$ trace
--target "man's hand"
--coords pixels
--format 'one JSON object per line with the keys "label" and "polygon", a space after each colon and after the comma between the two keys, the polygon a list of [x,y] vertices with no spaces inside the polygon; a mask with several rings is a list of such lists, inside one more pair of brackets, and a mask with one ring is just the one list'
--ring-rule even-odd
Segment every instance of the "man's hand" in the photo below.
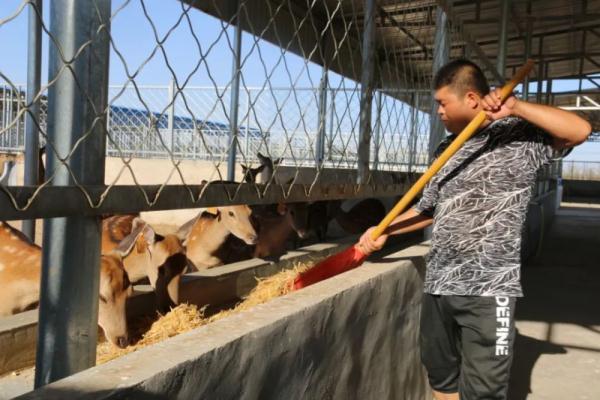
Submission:
{"label": "man's hand", "polygon": [[493,121],[509,116],[514,115],[514,111],[515,107],[519,101],[512,93],[503,104],[500,98],[501,89],[497,88],[493,90],[480,101],[486,114],[488,120]]}
{"label": "man's hand", "polygon": [[373,231],[376,227],[371,227],[362,235],[357,246],[365,255],[369,255],[374,252],[380,250],[385,244],[387,240],[388,236],[387,234],[382,234],[375,242],[371,236]]}

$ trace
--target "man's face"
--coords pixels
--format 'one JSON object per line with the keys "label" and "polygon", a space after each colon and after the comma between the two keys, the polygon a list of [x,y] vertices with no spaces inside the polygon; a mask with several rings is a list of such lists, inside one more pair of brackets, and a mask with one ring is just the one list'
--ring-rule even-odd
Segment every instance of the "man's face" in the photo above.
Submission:
{"label": "man's face", "polygon": [[448,86],[445,86],[435,91],[435,99],[438,104],[437,112],[448,131],[456,134],[460,133],[465,126],[470,122],[477,112],[477,108],[478,104],[473,97],[473,91],[461,96],[457,94]]}

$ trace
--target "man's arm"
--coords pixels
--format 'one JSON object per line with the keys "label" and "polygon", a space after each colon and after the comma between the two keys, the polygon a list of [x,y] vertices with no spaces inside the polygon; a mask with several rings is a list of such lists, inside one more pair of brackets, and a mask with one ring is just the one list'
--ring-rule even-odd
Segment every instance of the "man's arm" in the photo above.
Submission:
{"label": "man's arm", "polygon": [[494,120],[508,116],[515,116],[526,120],[542,129],[552,136],[554,140],[553,147],[557,149],[569,148],[583,143],[591,133],[591,126],[589,122],[574,113],[554,107],[532,103],[520,100],[513,96],[509,97],[502,105],[500,101],[500,89],[496,89],[482,99],[482,105],[489,119]]}
{"label": "man's arm", "polygon": [[369,228],[361,237],[358,246],[364,254],[370,254],[381,249],[384,245],[389,235],[397,235],[411,232],[422,229],[432,224],[433,220],[432,218],[418,213],[413,207],[405,212],[396,217],[385,231],[384,234],[375,241],[371,237],[371,231],[376,228],[374,227]]}
{"label": "man's arm", "polygon": [[432,224],[433,218],[418,213],[414,208],[410,208],[410,209],[396,217],[385,231],[385,234],[390,235],[398,235],[411,232],[418,230],[423,229]]}

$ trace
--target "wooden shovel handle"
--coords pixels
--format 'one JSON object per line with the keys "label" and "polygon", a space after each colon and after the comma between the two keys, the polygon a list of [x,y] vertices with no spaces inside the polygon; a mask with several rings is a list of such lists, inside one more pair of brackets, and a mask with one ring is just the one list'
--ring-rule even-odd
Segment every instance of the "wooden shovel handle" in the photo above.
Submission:
{"label": "wooden shovel handle", "polygon": [[[375,240],[381,236],[385,230],[400,213],[403,212],[408,205],[421,191],[429,181],[462,146],[468,139],[474,135],[486,119],[486,115],[484,111],[480,111],[476,116],[462,131],[457,137],[433,163],[428,169],[404,195],[394,207],[378,225],[372,232],[372,239]],[[516,86],[527,76],[534,65],[533,60],[528,60],[526,64],[519,69],[508,83],[503,86],[500,96],[503,103],[513,91]]]}

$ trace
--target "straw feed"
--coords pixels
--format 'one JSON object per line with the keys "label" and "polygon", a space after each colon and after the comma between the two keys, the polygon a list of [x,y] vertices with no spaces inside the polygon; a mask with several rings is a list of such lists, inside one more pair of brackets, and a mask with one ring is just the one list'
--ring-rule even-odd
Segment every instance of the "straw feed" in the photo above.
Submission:
{"label": "straw feed", "polygon": [[[97,364],[101,364],[124,355],[135,351],[139,349],[158,342],[181,333],[186,332],[204,324],[203,312],[194,305],[186,304],[180,304],[165,315],[158,318],[150,327],[146,332],[142,334],[140,339],[134,344],[122,349],[115,346],[111,343],[107,341],[100,343],[97,347]],[[142,320],[132,326],[133,332],[141,325],[148,325]]]}
{"label": "straw feed", "polygon": [[171,337],[191,330],[198,327],[215,321],[264,303],[275,297],[285,295],[291,291],[293,281],[297,275],[311,267],[312,264],[298,264],[292,269],[284,270],[265,279],[257,279],[257,285],[244,300],[231,309],[224,310],[209,317],[204,316],[205,308],[199,309],[196,305],[180,304],[165,315],[152,322],[150,327],[145,333],[141,334],[140,330],[144,330],[151,322],[148,318],[135,322],[130,329],[134,332],[138,331],[138,337],[142,336],[136,343],[123,349],[118,348],[107,341],[99,344],[97,348],[97,364],[101,364],[149,345],[157,343]]}

